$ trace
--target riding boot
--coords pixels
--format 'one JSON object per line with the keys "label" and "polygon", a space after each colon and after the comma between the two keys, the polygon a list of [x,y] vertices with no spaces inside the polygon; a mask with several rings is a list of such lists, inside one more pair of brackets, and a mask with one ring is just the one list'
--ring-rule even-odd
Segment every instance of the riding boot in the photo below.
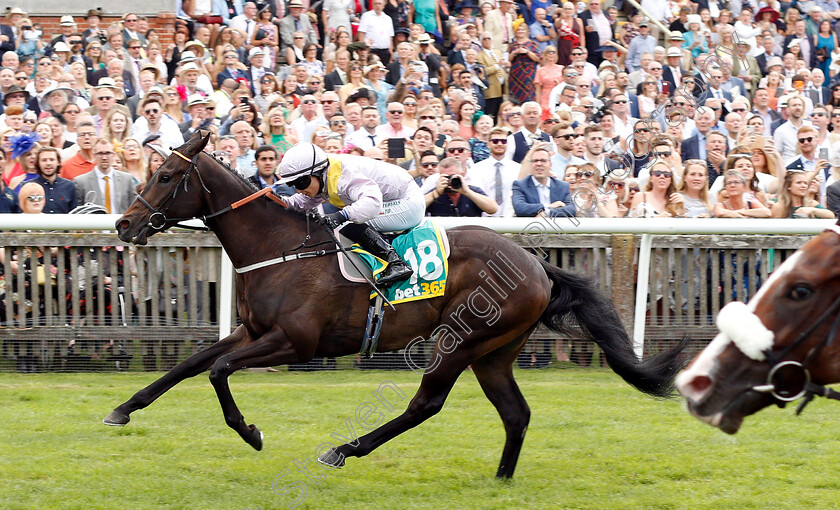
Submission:
{"label": "riding boot", "polygon": [[360,244],[362,248],[381,259],[385,260],[388,264],[385,270],[377,280],[378,284],[385,285],[405,280],[412,276],[413,271],[407,263],[401,259],[392,246],[383,238],[379,232],[367,225],[361,224],[351,224],[341,230],[342,235]]}

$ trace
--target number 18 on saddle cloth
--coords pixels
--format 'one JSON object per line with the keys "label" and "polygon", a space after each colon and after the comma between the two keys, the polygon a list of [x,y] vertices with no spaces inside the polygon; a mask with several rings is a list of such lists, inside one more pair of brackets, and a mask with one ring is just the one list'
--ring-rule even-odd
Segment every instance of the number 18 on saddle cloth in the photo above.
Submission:
{"label": "number 18 on saddle cloth", "polygon": [[[408,263],[414,272],[411,278],[382,289],[386,298],[394,304],[443,296],[445,292],[446,280],[448,273],[448,263],[444,235],[432,221],[424,220],[420,225],[393,239],[391,244],[399,256]],[[375,278],[386,268],[387,262],[362,249],[357,243],[350,247],[371,269]],[[377,293],[371,292],[371,300]]]}

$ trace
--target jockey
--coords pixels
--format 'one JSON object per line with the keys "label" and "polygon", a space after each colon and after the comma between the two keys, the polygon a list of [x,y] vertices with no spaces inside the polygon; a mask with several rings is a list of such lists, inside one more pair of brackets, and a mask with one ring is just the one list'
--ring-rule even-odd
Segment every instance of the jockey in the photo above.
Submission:
{"label": "jockey", "polygon": [[289,184],[299,192],[284,199],[291,209],[305,211],[327,202],[340,209],[323,217],[327,228],[341,228],[341,234],[353,241],[372,254],[387,262],[387,268],[376,281],[382,285],[409,279],[414,272],[379,233],[411,229],[420,224],[425,214],[425,201],[420,189],[409,174],[398,166],[361,156],[327,154],[320,148],[308,142],[300,142],[286,152],[280,165],[280,184]]}

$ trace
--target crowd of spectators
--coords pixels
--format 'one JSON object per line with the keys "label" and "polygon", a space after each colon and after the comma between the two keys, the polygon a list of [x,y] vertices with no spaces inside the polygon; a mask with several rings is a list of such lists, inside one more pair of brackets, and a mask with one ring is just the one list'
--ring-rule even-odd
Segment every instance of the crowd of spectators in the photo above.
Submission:
{"label": "crowd of spectators", "polygon": [[59,33],[44,33],[42,26],[19,8],[8,9],[0,27],[0,212],[21,212],[21,188],[33,181],[44,191],[26,194],[28,201],[44,200],[43,213],[66,213],[87,201],[121,214],[169,152],[201,129],[212,132],[206,149],[261,187],[276,186],[275,171],[286,150],[299,141],[311,141],[329,153],[351,153],[393,162],[411,174],[426,195],[427,213],[433,216],[754,217],[832,217],[840,212],[840,8],[837,0],[790,2],[743,0],[708,2],[642,0],[640,13],[627,2],[565,2],[496,0],[455,3],[448,0],[261,0],[179,0],[172,43],[165,43],[146,17],[130,12],[106,24],[99,10],[61,17]]}

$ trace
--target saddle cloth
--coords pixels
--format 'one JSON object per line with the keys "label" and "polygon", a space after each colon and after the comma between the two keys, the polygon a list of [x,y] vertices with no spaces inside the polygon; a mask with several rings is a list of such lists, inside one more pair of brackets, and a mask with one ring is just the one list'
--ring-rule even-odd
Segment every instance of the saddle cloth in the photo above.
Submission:
{"label": "saddle cloth", "polygon": [[[444,295],[445,281],[448,274],[448,259],[450,248],[445,230],[427,218],[418,226],[392,239],[392,244],[397,252],[415,271],[415,275],[409,280],[392,285],[385,289],[386,296],[393,304]],[[362,249],[337,231],[342,248],[350,248],[352,252],[340,252],[338,256],[339,266],[342,276],[348,281],[356,283],[365,283],[365,277],[372,279],[385,269],[385,262]],[[364,278],[359,271],[364,271]],[[371,299],[376,294],[372,292]],[[349,258],[356,264],[350,263]]]}

